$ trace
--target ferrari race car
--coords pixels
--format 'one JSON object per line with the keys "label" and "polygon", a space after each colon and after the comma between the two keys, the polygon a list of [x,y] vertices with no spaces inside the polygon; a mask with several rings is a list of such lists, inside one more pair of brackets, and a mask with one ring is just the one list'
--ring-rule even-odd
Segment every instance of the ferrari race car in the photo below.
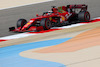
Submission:
{"label": "ferrari race car", "polygon": [[28,22],[24,19],[19,19],[17,22],[17,27],[15,30],[15,27],[11,27],[10,26],[9,31],[19,32],[34,31],[48,30],[49,29],[52,27],[55,27],[69,25],[75,23],[83,22],[87,22],[90,21],[90,14],[87,10],[87,8],[88,6],[84,4],[81,4],[77,5],[71,5],[56,7],[57,6],[52,6],[52,7],[51,11],[44,12],[42,15],[38,15],[37,13],[36,18],[29,19],[31,20]]}

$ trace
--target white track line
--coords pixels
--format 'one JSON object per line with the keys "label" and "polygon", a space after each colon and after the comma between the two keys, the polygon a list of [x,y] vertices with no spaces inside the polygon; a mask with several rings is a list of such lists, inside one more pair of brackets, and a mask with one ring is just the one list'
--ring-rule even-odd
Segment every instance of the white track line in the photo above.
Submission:
{"label": "white track line", "polygon": [[34,3],[23,5],[11,7],[5,8],[1,8],[0,10],[10,9],[13,8],[25,6],[36,4],[48,2],[53,1],[55,0],[49,0],[47,1]]}
{"label": "white track line", "polygon": [[78,27],[76,26],[86,25],[83,23],[79,24],[75,24],[67,26],[59,27],[53,27],[53,29],[62,28],[62,29],[67,28]]}
{"label": "white track line", "polygon": [[4,40],[15,39],[21,38],[34,35],[38,35],[36,34],[32,34],[20,33],[22,34],[17,34],[8,36],[2,37],[0,38],[1,40],[4,39]]}
{"label": "white track line", "polygon": [[98,18],[93,18],[93,20],[96,19],[100,19],[100,17],[96,17]]}
{"label": "white track line", "polygon": [[[35,33],[27,33],[29,34],[25,33],[20,33],[22,34],[17,34],[8,36],[2,37],[0,39],[8,40],[9,39],[14,39],[21,38],[34,35],[38,35]],[[78,27],[76,26],[86,25],[84,24],[72,24],[74,25],[60,27],[54,27],[51,29],[56,29],[61,28],[62,29],[67,28]]]}

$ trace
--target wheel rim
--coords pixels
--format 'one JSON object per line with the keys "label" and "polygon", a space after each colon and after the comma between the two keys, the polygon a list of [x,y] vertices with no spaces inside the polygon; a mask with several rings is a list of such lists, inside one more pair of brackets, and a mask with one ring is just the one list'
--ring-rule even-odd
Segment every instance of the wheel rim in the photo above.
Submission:
{"label": "wheel rim", "polygon": [[20,27],[22,28],[27,22],[25,19],[19,19],[17,22],[17,28]]}
{"label": "wheel rim", "polygon": [[47,19],[45,23],[47,25],[45,25],[47,29],[50,29],[51,28],[51,24],[50,20]]}
{"label": "wheel rim", "polygon": [[89,21],[90,19],[90,14],[87,12],[86,11],[85,17],[85,21]]}

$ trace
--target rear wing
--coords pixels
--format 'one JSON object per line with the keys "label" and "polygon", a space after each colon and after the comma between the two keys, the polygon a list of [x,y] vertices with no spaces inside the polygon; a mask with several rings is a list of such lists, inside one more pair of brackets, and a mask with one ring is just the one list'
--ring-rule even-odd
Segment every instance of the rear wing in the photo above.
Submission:
{"label": "rear wing", "polygon": [[83,4],[79,4],[77,5],[67,5],[67,8],[74,9],[76,9],[87,10],[88,6],[88,5]]}

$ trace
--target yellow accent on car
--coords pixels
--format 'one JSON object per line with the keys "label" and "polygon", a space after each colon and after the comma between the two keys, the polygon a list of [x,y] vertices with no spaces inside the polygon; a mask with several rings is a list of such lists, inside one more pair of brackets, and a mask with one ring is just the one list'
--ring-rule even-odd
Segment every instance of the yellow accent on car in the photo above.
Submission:
{"label": "yellow accent on car", "polygon": [[50,17],[49,19],[51,22],[52,18],[52,17]]}
{"label": "yellow accent on car", "polygon": [[63,22],[64,20],[65,22],[65,17],[63,16],[61,16]]}

